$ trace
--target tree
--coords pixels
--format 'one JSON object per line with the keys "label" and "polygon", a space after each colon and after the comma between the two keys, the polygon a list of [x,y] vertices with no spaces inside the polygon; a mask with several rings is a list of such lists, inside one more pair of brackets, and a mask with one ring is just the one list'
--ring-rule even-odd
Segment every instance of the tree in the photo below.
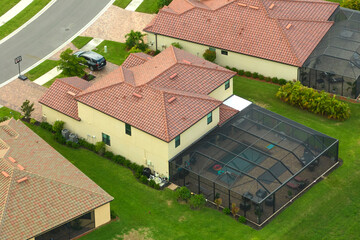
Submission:
{"label": "tree", "polygon": [[216,52],[209,49],[205,50],[205,51],[203,55],[204,59],[211,62],[214,62],[216,58]]}
{"label": "tree", "polygon": [[172,1],[173,0],[158,0],[157,5],[158,5],[158,9],[160,9],[164,7],[164,6],[168,6]]}
{"label": "tree", "polygon": [[84,70],[86,67],[86,61],[83,57],[78,57],[72,54],[73,52],[74,51],[69,48],[60,54],[60,63],[58,67],[59,70],[62,70],[62,73],[66,76],[75,76],[82,77],[87,74]]}
{"label": "tree", "polygon": [[236,215],[239,211],[240,210],[239,207],[236,206],[236,203],[232,203],[232,205],[231,212],[234,218],[236,217]]}
{"label": "tree", "polygon": [[31,103],[31,105],[29,100],[25,100],[27,101],[24,101],[21,107],[21,110],[24,114],[24,119],[27,120],[31,118],[31,114],[34,110],[33,105],[34,107],[34,103]]}
{"label": "tree", "polygon": [[342,5],[342,7],[348,8],[356,10],[360,10],[360,0],[344,0],[341,5]]}
{"label": "tree", "polygon": [[126,41],[125,43],[128,49],[135,47],[143,51],[145,51],[147,47],[147,44],[144,43],[143,37],[147,35],[145,34],[140,33],[142,32],[136,31],[131,30],[131,32],[125,35]]}

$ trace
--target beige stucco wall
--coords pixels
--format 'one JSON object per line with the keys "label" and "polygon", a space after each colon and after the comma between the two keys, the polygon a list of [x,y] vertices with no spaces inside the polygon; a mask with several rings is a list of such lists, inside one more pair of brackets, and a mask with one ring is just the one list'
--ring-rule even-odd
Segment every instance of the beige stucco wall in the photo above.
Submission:
{"label": "beige stucco wall", "polygon": [[[288,65],[250,56],[232,52],[228,52],[228,55],[221,55],[221,49],[216,49],[216,58],[215,63],[216,63],[222,66],[226,66],[235,67],[246,71],[257,72],[265,76],[283,78],[287,80],[293,80],[298,78],[298,67]],[[210,47],[165,36],[157,35],[157,45],[159,50],[163,50],[174,42],[179,42],[183,49],[197,56],[202,57],[205,50]],[[148,43],[154,43],[149,47],[155,51],[156,46],[155,39],[155,35],[151,33],[147,34]]]}
{"label": "beige stucco wall", "polygon": [[225,90],[225,83],[220,86],[208,95],[218,100],[223,101],[230,97],[232,94],[233,96],[233,78],[231,78],[230,81],[230,86],[229,88]]}
{"label": "beige stucco wall", "polygon": [[27,239],[30,240],[35,240],[35,238],[29,238],[31,239]]}
{"label": "beige stucco wall", "polygon": [[94,210],[95,222],[95,228],[96,228],[110,221],[111,220],[110,211],[110,203],[108,203],[99,207]]}
{"label": "beige stucco wall", "polygon": [[206,116],[194,125],[181,134],[181,145],[175,149],[175,140],[168,143],[147,133],[132,127],[131,129],[132,135],[130,136],[125,134],[125,123],[118,120],[78,102],[79,110],[79,116],[82,121],[77,121],[50,108],[42,106],[43,113],[46,117],[47,121],[52,124],[57,120],[61,120],[65,122],[64,127],[77,134],[89,142],[94,143],[102,141],[102,132],[110,136],[110,142],[111,146],[106,146],[107,150],[111,151],[115,154],[121,155],[132,161],[144,166],[148,166],[153,170],[165,176],[169,176],[168,164],[168,160],[184,149],[198,139],[215,126],[219,121],[219,109],[213,110],[213,122],[208,125]]}

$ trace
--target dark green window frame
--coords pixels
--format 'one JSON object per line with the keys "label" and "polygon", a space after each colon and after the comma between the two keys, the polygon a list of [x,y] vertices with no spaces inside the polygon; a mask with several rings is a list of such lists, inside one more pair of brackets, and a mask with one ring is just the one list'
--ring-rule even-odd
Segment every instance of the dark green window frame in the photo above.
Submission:
{"label": "dark green window frame", "polygon": [[180,144],[180,135],[179,135],[175,137],[175,148],[179,146]]}
{"label": "dark green window frame", "polygon": [[106,145],[110,146],[110,136],[104,133],[102,133],[102,140]]}
{"label": "dark green window frame", "polygon": [[207,116],[207,124],[210,124],[212,121],[212,112],[210,112]]}
{"label": "dark green window frame", "polygon": [[230,80],[227,80],[225,83],[225,89],[226,91],[229,87],[230,89]]}
{"label": "dark green window frame", "polygon": [[131,136],[131,125],[127,124],[125,124],[125,133],[130,136]]}
{"label": "dark green window frame", "polygon": [[221,50],[221,54],[224,55],[228,55],[228,51],[225,50]]}

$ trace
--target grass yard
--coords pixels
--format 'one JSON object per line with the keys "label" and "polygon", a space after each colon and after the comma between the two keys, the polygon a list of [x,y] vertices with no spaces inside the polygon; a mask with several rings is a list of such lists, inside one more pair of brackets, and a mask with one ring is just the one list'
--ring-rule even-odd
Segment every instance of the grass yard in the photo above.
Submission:
{"label": "grass yard", "polygon": [[76,48],[81,49],[83,47],[93,39],[93,37],[79,36],[75,38],[72,42],[74,44]]}
{"label": "grass yard", "polygon": [[[100,44],[99,44],[95,50],[94,51],[104,56],[106,60],[117,65],[121,65],[125,60],[128,56],[129,54],[126,50],[126,45],[123,43],[113,41],[105,40]],[[107,46],[107,53],[104,52],[104,46]]]}
{"label": "grass yard", "polygon": [[0,117],[6,116],[10,117],[14,117],[15,119],[19,119],[19,118],[21,114],[18,112],[5,107],[1,107],[0,110]]}
{"label": "grass yard", "polygon": [[49,71],[55,67],[59,64],[59,62],[54,60],[45,60],[45,61],[25,74],[26,78],[27,76],[29,80],[33,81],[35,80]]}
{"label": "grass yard", "polygon": [[121,8],[126,8],[129,4],[131,1],[132,0],[114,0],[116,1],[112,4],[115,5]]}
{"label": "grass yard", "polygon": [[36,126],[29,126],[51,145],[115,198],[110,206],[116,212],[120,219],[102,227],[82,238],[91,240],[112,239],[121,239],[133,229],[143,233],[140,238],[150,237],[154,239],[177,239],[356,239],[360,234],[358,226],[360,218],[360,191],[358,191],[360,184],[359,174],[360,170],[359,158],[360,154],[360,137],[357,133],[360,128],[360,105],[350,104],[352,115],[350,119],[344,122],[337,122],[300,110],[282,102],[274,96],[278,86],[236,76],[234,83],[234,93],[238,95],[251,100],[275,112],[334,137],[340,139],[340,158],[344,159],[344,164],[319,183],[314,186],[303,196],[297,200],[263,229],[258,231],[239,223],[217,211],[210,209],[195,211],[190,210],[188,206],[178,204],[175,199],[174,192],[169,190],[157,191],[137,182],[130,171],[126,169],[83,149],[72,149],[56,143],[48,132]]}
{"label": "grass yard", "polygon": [[140,12],[152,14],[157,13],[159,9],[158,10],[157,0],[144,0],[141,4],[136,10],[138,12]]}
{"label": "grass yard", "polygon": [[0,0],[0,7],[1,5],[0,12],[0,16],[2,16],[4,14],[13,7],[19,2],[21,1],[19,0]]}
{"label": "grass yard", "polygon": [[0,40],[2,39],[14,31],[30,19],[35,15],[44,7],[51,1],[49,0],[34,0],[33,2],[17,15],[9,21],[2,26],[0,28]]}

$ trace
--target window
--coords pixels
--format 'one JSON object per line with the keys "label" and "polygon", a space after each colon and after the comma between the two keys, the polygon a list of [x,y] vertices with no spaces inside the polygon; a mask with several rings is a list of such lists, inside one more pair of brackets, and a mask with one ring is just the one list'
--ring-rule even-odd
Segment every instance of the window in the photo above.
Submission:
{"label": "window", "polygon": [[230,80],[229,80],[225,82],[225,90],[227,90],[230,86]]}
{"label": "window", "polygon": [[125,133],[130,136],[131,136],[131,125],[127,124],[125,124]]}
{"label": "window", "polygon": [[210,52],[211,51],[214,51],[215,53],[216,49],[215,48],[209,47]]}
{"label": "window", "polygon": [[207,124],[210,124],[212,121],[212,112],[210,112],[207,116]]}
{"label": "window", "polygon": [[222,50],[221,49],[221,54],[224,55],[228,55],[228,51]]}
{"label": "window", "polygon": [[175,136],[175,148],[179,146],[180,144],[180,135],[179,134],[176,138]]}
{"label": "window", "polygon": [[110,146],[110,136],[104,133],[102,133],[102,140],[106,145]]}

